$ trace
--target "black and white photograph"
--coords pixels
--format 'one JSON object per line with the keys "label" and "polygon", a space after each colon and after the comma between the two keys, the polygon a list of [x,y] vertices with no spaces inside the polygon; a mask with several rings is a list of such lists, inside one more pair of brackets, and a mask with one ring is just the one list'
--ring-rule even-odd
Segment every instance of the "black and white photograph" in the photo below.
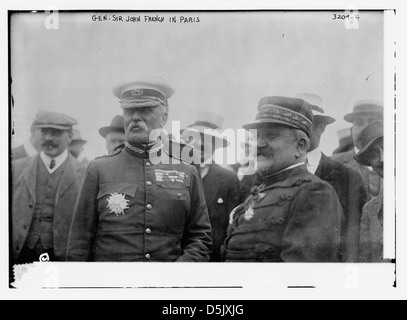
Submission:
{"label": "black and white photograph", "polygon": [[[401,117],[398,113],[397,59],[396,10],[391,7],[367,8],[351,5],[332,7],[268,7],[150,8],[116,4],[105,8],[55,6],[11,6],[6,10],[8,47],[2,50],[8,57],[8,84],[3,103],[9,104],[3,120],[8,122],[8,182],[8,213],[2,220],[6,234],[2,259],[8,262],[2,278],[8,278],[8,290],[18,297],[28,289],[56,289],[64,296],[69,288],[84,297],[83,289],[100,289],[100,295],[113,289],[152,299],[158,293],[166,299],[246,299],[290,298],[319,290],[333,290],[332,296],[397,289],[397,227],[402,210],[396,210],[396,139]],[[196,311],[239,315],[245,307],[222,310],[214,307]],[[161,314],[178,314],[171,306]]]}

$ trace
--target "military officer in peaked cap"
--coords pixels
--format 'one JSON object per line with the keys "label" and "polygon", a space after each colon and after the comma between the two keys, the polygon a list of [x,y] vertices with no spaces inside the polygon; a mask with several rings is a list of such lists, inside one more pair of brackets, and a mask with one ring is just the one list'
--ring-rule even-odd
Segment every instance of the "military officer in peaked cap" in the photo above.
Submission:
{"label": "military officer in peaked cap", "polygon": [[332,262],[337,260],[340,241],[340,234],[342,215],[341,205],[333,188],[327,183],[308,172],[305,162],[310,144],[309,138],[311,133],[313,117],[310,104],[301,99],[276,96],[261,98],[255,122],[242,126],[246,129],[257,129],[257,171],[261,184],[254,188],[245,201],[231,212],[228,234],[223,246],[224,261],[250,262]]}
{"label": "military officer in peaked cap", "polygon": [[177,159],[172,159],[159,139],[155,140],[151,138],[153,131],[161,131],[168,118],[168,100],[174,92],[165,81],[155,78],[146,78],[114,88],[114,95],[119,98],[123,112],[126,140],[124,148],[111,155],[98,158],[89,164],[83,185],[76,206],[68,244],[67,257],[68,261],[126,261],[197,262],[208,261],[212,245],[211,234],[211,226],[200,179],[196,168]]}

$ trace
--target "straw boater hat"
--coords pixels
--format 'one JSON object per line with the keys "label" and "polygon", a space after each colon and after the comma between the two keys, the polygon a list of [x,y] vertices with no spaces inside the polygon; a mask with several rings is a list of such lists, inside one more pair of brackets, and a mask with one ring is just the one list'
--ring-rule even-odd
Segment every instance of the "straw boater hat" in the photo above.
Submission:
{"label": "straw boater hat", "polygon": [[300,93],[296,95],[296,98],[299,98],[304,100],[308,102],[311,106],[313,114],[315,120],[323,121],[326,125],[328,125],[336,121],[337,120],[333,118],[324,114],[323,103],[322,99],[319,95],[311,93]]}
{"label": "straw boater hat", "polygon": [[80,142],[84,144],[88,141],[84,139],[83,139],[79,130],[77,129],[73,129],[72,132],[73,130],[72,142]]}
{"label": "straw boater hat", "polygon": [[376,121],[369,124],[361,133],[359,138],[361,143],[362,148],[353,158],[362,165],[369,166],[369,161],[368,163],[370,153],[372,149],[376,142],[383,138],[383,121]]}
{"label": "straw boater hat", "polygon": [[344,119],[348,122],[353,123],[354,116],[357,115],[372,114],[377,115],[378,119],[378,120],[383,117],[383,105],[380,101],[374,100],[359,100],[361,101],[357,101],[354,105],[353,112],[346,115],[345,115]]}
{"label": "straw boater hat", "polygon": [[185,129],[180,132],[185,136],[184,132],[185,133],[198,133],[208,135],[215,139],[215,146],[223,145],[221,146],[225,148],[231,144],[227,140],[222,133],[222,125],[224,120],[221,116],[211,112],[207,112],[201,111],[203,112],[199,112],[194,123],[190,125]]}

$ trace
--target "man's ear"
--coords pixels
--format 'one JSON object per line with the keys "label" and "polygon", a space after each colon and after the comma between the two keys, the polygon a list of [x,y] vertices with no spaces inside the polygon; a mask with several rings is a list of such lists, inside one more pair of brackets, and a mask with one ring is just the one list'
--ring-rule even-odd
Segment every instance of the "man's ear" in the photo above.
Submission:
{"label": "man's ear", "polygon": [[303,157],[308,151],[310,147],[310,140],[304,137],[301,137],[297,139],[296,144],[297,149],[296,158],[298,159]]}

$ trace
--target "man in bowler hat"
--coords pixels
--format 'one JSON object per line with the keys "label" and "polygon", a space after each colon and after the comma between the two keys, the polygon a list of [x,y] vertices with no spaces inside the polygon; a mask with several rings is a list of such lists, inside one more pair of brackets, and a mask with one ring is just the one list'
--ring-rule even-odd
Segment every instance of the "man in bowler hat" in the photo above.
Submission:
{"label": "man in bowler hat", "polygon": [[123,115],[115,115],[112,120],[110,126],[103,127],[98,130],[99,134],[104,138],[105,138],[108,154],[112,154],[118,148],[123,146],[125,141],[125,137],[123,119]]}
{"label": "man in bowler hat", "polygon": [[242,126],[246,129],[257,129],[257,172],[263,182],[254,188],[243,204],[234,209],[230,216],[230,224],[223,248],[223,257],[226,262],[337,262],[342,218],[342,209],[335,191],[330,185],[309,172],[305,163],[310,142],[313,118],[311,107],[307,102],[301,99],[276,96],[260,99],[256,121]]}
{"label": "man in bowler hat", "polygon": [[168,99],[173,95],[173,90],[163,79],[148,77],[116,87],[113,94],[119,98],[123,112],[126,140],[124,148],[118,150],[113,154],[95,159],[89,165],[76,206],[68,244],[67,259],[71,261],[183,262],[208,262],[212,244],[211,235],[211,226],[200,179],[196,168],[177,159],[172,159],[156,134],[161,132],[168,118]]}
{"label": "man in bowler hat", "polygon": [[311,93],[302,93],[295,96],[306,100],[311,106],[314,120],[310,137],[310,149],[307,156],[307,168],[309,172],[315,175],[332,186],[336,192],[340,201],[344,215],[344,219],[342,223],[341,242],[341,246],[339,256],[340,261],[345,262],[356,262],[358,259],[359,237],[360,223],[363,205],[367,202],[367,195],[366,190],[360,175],[349,168],[325,155],[320,149],[320,140],[327,126],[336,121],[335,119],[325,114],[323,107],[323,102],[321,96]]}
{"label": "man in bowler hat", "polygon": [[382,179],[373,169],[360,165],[354,158],[361,148],[360,134],[366,126],[375,121],[383,120],[383,107],[381,102],[373,100],[362,100],[356,102],[352,113],[347,114],[344,118],[346,121],[352,123],[352,138],[355,146],[352,150],[334,155],[332,156],[333,160],[337,161],[352,169],[360,174],[363,182],[367,190],[368,200],[373,198],[380,194],[382,187]]}
{"label": "man in bowler hat", "polygon": [[[361,224],[360,241],[360,253],[359,262],[383,262],[383,188],[381,193],[376,197],[371,200],[364,206]],[[370,166],[383,179],[384,166],[383,155],[384,157],[383,138],[383,121],[378,121],[370,124],[362,131],[360,137],[361,149],[355,156],[355,160],[360,164],[364,166]]]}
{"label": "man in bowler hat", "polygon": [[47,259],[58,261],[64,260],[67,245],[69,228],[75,203],[86,167],[70,155],[67,149],[72,137],[72,126],[76,124],[76,120],[62,113],[46,111],[39,111],[33,123],[41,132],[40,139],[41,151],[39,155],[14,161],[12,163],[13,178],[12,183],[13,187],[12,202],[12,240],[14,262],[21,263],[36,261],[43,255],[47,255]]}
{"label": "man in bowler hat", "polygon": [[195,163],[199,169],[201,177],[203,182],[204,192],[212,227],[213,250],[210,260],[212,262],[220,262],[220,248],[226,236],[230,212],[238,205],[240,204],[239,200],[240,194],[239,181],[236,174],[228,170],[213,162],[214,151],[218,148],[228,147],[229,143],[222,135],[221,131],[223,122],[223,118],[215,113],[209,112],[199,112],[195,122],[187,127],[183,132],[183,136],[186,141],[189,141],[188,134],[193,138],[189,145],[193,146],[199,154],[199,162]]}

